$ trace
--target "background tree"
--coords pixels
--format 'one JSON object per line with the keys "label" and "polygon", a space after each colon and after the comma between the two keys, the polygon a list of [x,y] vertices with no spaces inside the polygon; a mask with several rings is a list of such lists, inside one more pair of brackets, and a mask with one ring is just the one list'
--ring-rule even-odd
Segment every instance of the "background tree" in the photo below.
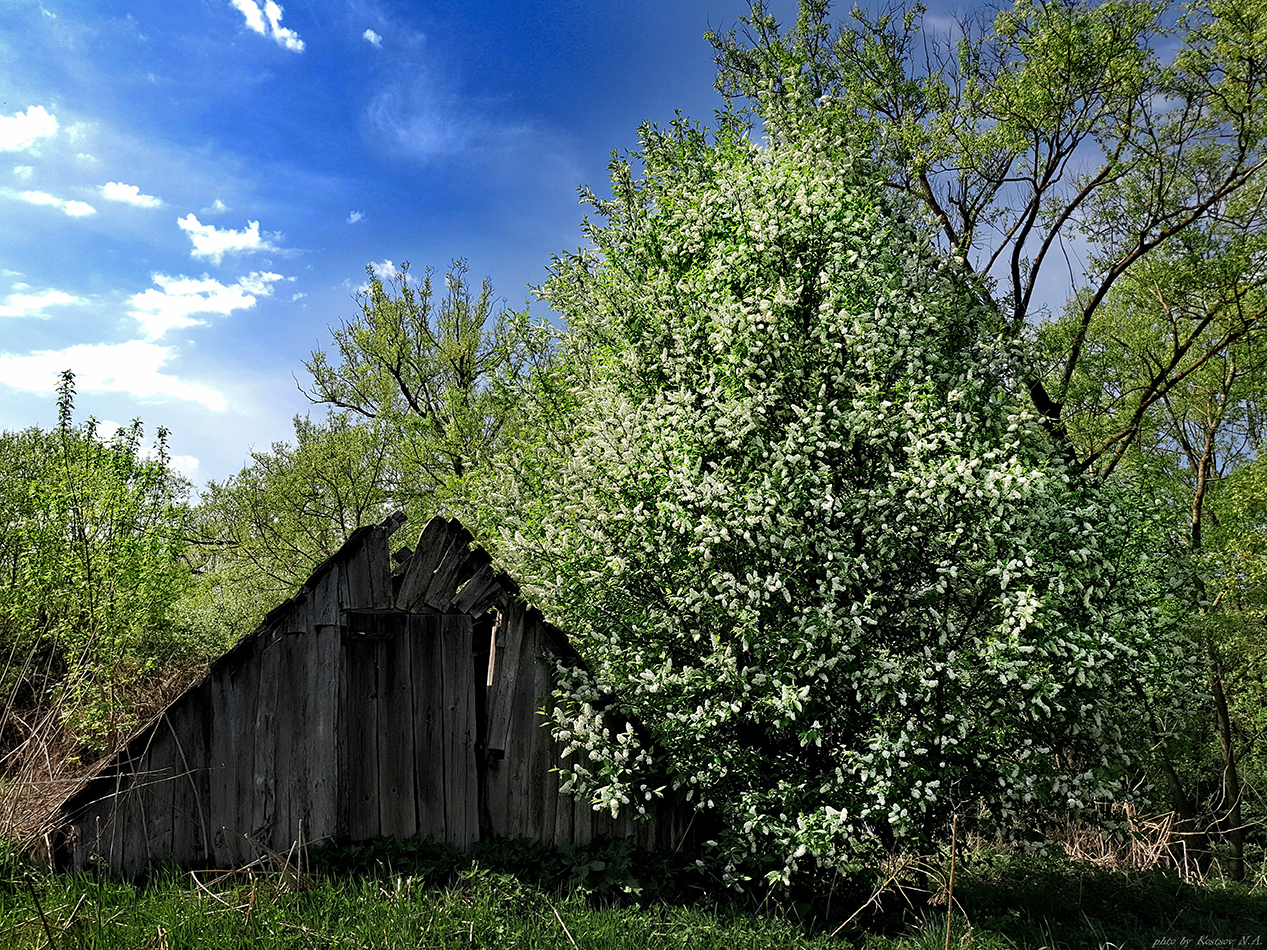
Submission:
{"label": "background tree", "polygon": [[430,271],[418,282],[410,277],[408,264],[385,280],[369,268],[369,288],[357,297],[360,314],[333,330],[337,363],[318,350],[306,365],[313,380],[309,398],[371,421],[390,432],[394,467],[409,474],[412,498],[436,507],[463,494],[468,480],[511,436],[515,416],[514,385],[530,367],[548,361],[549,334],[531,329],[527,313],[498,312],[491,282],[485,278],[477,295],[466,281],[467,263],[459,259],[445,276],[444,295],[435,306]]}
{"label": "background tree", "polygon": [[[1062,439],[1070,388],[1095,337],[1097,314],[1114,287],[1143,263],[1184,237],[1234,255],[1239,242],[1263,229],[1265,86],[1267,79],[1267,12],[1258,0],[1200,0],[1182,7],[1139,0],[1105,0],[1101,3],[1019,0],[1011,7],[967,19],[945,38],[925,32],[923,4],[873,16],[856,7],[840,27],[830,26],[828,0],[803,0],[797,22],[787,30],[756,0],[741,32],[709,33],[717,53],[720,91],[745,103],[775,136],[796,137],[806,128],[828,128],[863,144],[886,171],[889,188],[915,199],[943,248],[979,279],[977,292],[997,306],[1014,338],[1061,307],[1051,288],[1064,286],[1076,301],[1064,350],[1045,376],[1032,371],[1026,378],[1032,403],[1052,432]],[[1136,389],[1099,442],[1083,446],[1079,462],[1106,475],[1114,469],[1151,408],[1195,355],[1217,353],[1260,323],[1263,310],[1246,308],[1237,323],[1176,322],[1177,337],[1160,343],[1150,385]]]}
{"label": "background tree", "polygon": [[772,877],[785,879],[804,860],[839,866],[880,847],[923,847],[947,831],[952,817],[1012,831],[1043,802],[1074,810],[1115,793],[1128,750],[1119,686],[1167,653],[1166,582],[1141,560],[1154,540],[1131,506],[1066,469],[1024,402],[1008,388],[1020,364],[969,281],[920,242],[866,159],[847,160],[838,140],[808,134],[758,150],[730,123],[712,140],[681,122],[669,133],[643,129],[638,179],[627,162],[612,163],[612,200],[591,198],[604,222],[585,226],[593,251],[558,257],[543,294],[590,346],[552,469],[533,471],[541,456],[512,456],[497,464],[506,482],[488,493],[505,556],[577,644],[593,675],[564,670],[555,728],[571,742],[571,780],[600,806],[641,808],[657,790],[649,749],[623,718],[638,716],[664,748],[675,784],[720,820],[730,867],[754,854],[773,860]]}
{"label": "background tree", "polygon": [[177,621],[175,607],[191,577],[183,556],[188,525],[187,484],[167,466],[166,433],[160,428],[155,447],[146,449],[139,420],[103,439],[95,420],[74,424],[74,375],[65,372],[58,390],[58,426],[52,431],[34,429],[0,435],[0,506],[6,514],[0,526],[0,647],[4,652],[0,684],[6,697],[0,717],[0,771],[11,776],[16,769],[107,748],[174,685],[168,680],[204,656],[205,644]]}
{"label": "background tree", "polygon": [[[1188,851],[1205,862],[1207,832],[1221,835],[1226,843],[1227,873],[1237,880],[1243,876],[1246,820],[1242,765],[1257,777],[1261,726],[1253,705],[1261,696],[1263,640],[1261,620],[1250,606],[1258,597],[1252,533],[1264,526],[1252,516],[1255,476],[1263,438],[1267,360],[1263,330],[1245,319],[1265,305],[1255,271],[1260,267],[1262,238],[1248,235],[1235,246],[1212,244],[1193,232],[1127,273],[1099,310],[1088,335],[1086,352],[1067,389],[1066,426],[1073,443],[1088,456],[1107,446],[1115,457],[1114,466],[1165,501],[1191,552],[1203,561],[1206,575],[1197,582],[1203,609],[1192,619],[1208,675],[1208,699],[1203,703],[1185,702],[1160,718],[1157,757]],[[1051,359],[1059,361],[1082,321],[1076,304],[1060,319],[1043,326],[1038,340]],[[1220,345],[1185,346],[1189,329],[1198,326]],[[1159,398],[1149,404],[1139,393],[1154,391]]]}
{"label": "background tree", "polygon": [[299,416],[294,419],[295,442],[275,442],[268,451],[252,451],[251,460],[238,474],[220,482],[208,481],[197,508],[193,553],[199,576],[196,590],[181,606],[190,623],[213,629],[230,641],[254,628],[271,607],[294,592],[358,527],[379,522],[405,502],[398,488],[403,476],[391,467],[390,433],[382,423],[360,423],[332,410],[322,422]]}

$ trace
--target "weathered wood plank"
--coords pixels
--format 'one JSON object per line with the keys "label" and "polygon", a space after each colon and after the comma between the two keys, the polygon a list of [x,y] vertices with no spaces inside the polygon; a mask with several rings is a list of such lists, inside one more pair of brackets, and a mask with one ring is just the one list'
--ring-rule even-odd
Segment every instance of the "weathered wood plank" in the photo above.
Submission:
{"label": "weathered wood plank", "polygon": [[138,778],[137,796],[144,823],[144,851],[138,850],[138,860],[143,860],[142,869],[160,861],[170,861],[172,855],[173,801],[178,760],[175,744],[168,725],[169,715],[164,713],[153,726]]}
{"label": "weathered wood plank", "polygon": [[379,718],[377,648],[381,641],[350,638],[347,642],[348,675],[347,680],[348,831],[352,840],[365,840],[380,835],[378,800],[378,736]]}
{"label": "weathered wood plank", "polygon": [[543,768],[539,777],[539,792],[543,801],[541,824],[541,843],[548,845],[554,845],[557,831],[557,816],[559,800],[559,774],[556,770],[561,763],[558,754],[562,746],[554,738],[550,725],[549,713],[553,706],[553,697],[547,692],[542,702],[542,708],[546,715],[542,717],[543,728],[539,729],[545,750]]}
{"label": "weathered wood plank", "polygon": [[365,540],[365,564],[368,578],[372,609],[384,610],[394,607],[393,586],[391,576],[392,569],[390,557],[388,537],[390,532],[383,526],[376,526],[373,532]]}
{"label": "weathered wood plank", "polygon": [[526,727],[530,736],[527,778],[529,802],[528,833],[535,841],[553,836],[554,809],[547,806],[547,781],[551,771],[558,764],[554,757],[554,743],[549,724],[542,714],[550,698],[553,686],[551,671],[540,657],[544,653],[543,638],[540,634],[540,622],[533,623],[532,652],[524,661],[531,664],[530,669],[521,671],[521,677],[531,682],[532,703]]}
{"label": "weathered wood plank", "polygon": [[189,743],[186,750],[188,761],[190,788],[198,816],[197,845],[193,860],[200,862],[209,862],[213,859],[212,837],[214,829],[210,822],[208,812],[210,771],[209,767],[212,718],[210,681],[204,680],[200,687],[201,694],[195,706],[203,711],[199,721],[190,723]]}
{"label": "weathered wood plank", "polygon": [[573,835],[570,843],[577,845],[584,845],[590,843],[594,837],[594,812],[590,804],[583,795],[572,796],[574,819]]}
{"label": "weathered wood plank", "polygon": [[379,698],[379,727],[381,752],[379,762],[379,803],[381,834],[392,837],[409,838],[417,832],[417,807],[415,783],[414,706],[411,653],[412,633],[403,623],[391,640],[379,641],[381,686]]}
{"label": "weathered wood plank", "polygon": [[496,571],[490,561],[486,563],[473,574],[452,601],[452,609],[457,612],[468,613],[474,615],[484,611],[475,611],[475,606],[489,599],[489,595],[501,590]]}
{"label": "weathered wood plank", "polygon": [[534,745],[538,737],[536,727],[538,701],[536,685],[540,635],[539,624],[533,622],[532,613],[526,612],[522,623],[523,629],[517,657],[507,657],[516,665],[515,688],[512,707],[511,742],[514,754],[509,808],[517,829],[516,834],[536,839],[543,829],[534,826],[534,803],[537,775],[535,768]]}
{"label": "weathered wood plank", "polygon": [[207,860],[211,855],[207,810],[209,795],[208,740],[213,719],[212,696],[212,680],[205,679],[187,693],[169,710],[168,721],[176,748],[176,775],[173,792],[172,860],[182,864]]}
{"label": "weathered wood plank", "polygon": [[559,785],[556,783],[556,814],[554,836],[554,844],[559,847],[573,842],[575,835],[575,826],[573,802],[572,797],[559,791]]}
{"label": "weathered wood plank", "polygon": [[103,803],[106,807],[107,817],[103,831],[106,850],[100,853],[109,866],[116,869],[121,869],[126,831],[126,811],[124,807],[125,795],[130,778],[125,772],[125,768],[130,765],[130,759],[123,758],[119,764]]}
{"label": "weathered wood plank", "polygon": [[492,658],[492,684],[487,688],[486,793],[490,817],[495,835],[512,838],[517,834],[510,819],[510,794],[513,782],[514,755],[511,747],[510,734],[518,669],[517,660],[522,640],[524,614],[521,603],[511,602],[501,611],[494,633]]}
{"label": "weathered wood plank", "polygon": [[253,775],[253,794],[248,834],[255,840],[269,847],[278,848],[273,836],[276,807],[276,749],[278,697],[277,693],[279,660],[282,652],[275,637],[269,637],[262,647],[255,661],[259,668],[259,683],[255,709]]}
{"label": "weathered wood plank", "polygon": [[360,545],[342,562],[348,585],[348,598],[345,604],[345,609],[354,610],[365,610],[372,609],[374,605],[372,582],[372,573],[369,568],[368,559],[368,536],[363,538]]}
{"label": "weathered wood plank", "polygon": [[441,564],[437,569],[422,598],[423,602],[434,609],[449,612],[455,594],[459,586],[469,578],[481,561],[489,557],[482,550],[472,551],[470,547],[473,539],[465,529],[458,525],[453,531],[452,541]]}
{"label": "weathered wood plank", "polygon": [[135,878],[147,865],[151,857],[148,838],[150,826],[149,813],[152,809],[146,785],[148,781],[148,744],[128,758],[128,776],[120,803],[125,819],[126,834],[121,842],[119,872],[127,878]]}
{"label": "weathered wood plank", "polygon": [[470,618],[465,615],[445,615],[441,620],[441,635],[446,716],[446,825],[450,842],[464,848],[478,839],[479,827],[477,778],[475,760],[475,714],[472,627]]}
{"label": "weathered wood plank", "polygon": [[411,633],[411,664],[414,695],[415,786],[418,834],[427,840],[447,841],[445,802],[445,766],[444,690],[440,617],[433,615],[411,615],[409,619]]}
{"label": "weathered wood plank", "polygon": [[329,570],[318,580],[310,594],[311,612],[308,620],[314,627],[318,625],[338,625],[340,621],[339,584],[343,569],[341,562]]}
{"label": "weathered wood plank", "polygon": [[511,602],[503,611],[497,630],[493,676],[493,684],[488,694],[489,725],[488,749],[506,751],[508,735],[513,709],[515,687],[520,670],[519,660],[524,632],[525,610],[521,603]]}
{"label": "weathered wood plank", "polygon": [[337,630],[339,642],[338,648],[337,695],[335,726],[335,756],[337,767],[335,778],[335,800],[336,804],[335,835],[350,835],[352,753],[350,748],[351,736],[351,717],[349,699],[349,676],[351,668],[350,647],[346,637],[346,628]]}
{"label": "weathered wood plank", "polygon": [[215,667],[210,674],[212,711],[208,773],[209,829],[212,835],[213,854],[218,865],[229,868],[241,866],[249,858],[250,850],[241,836],[252,832],[251,819],[254,797],[254,731],[259,674],[257,663],[259,640],[254,638],[248,649],[240,653],[237,663]]}
{"label": "weathered wood plank", "polygon": [[304,686],[308,715],[305,735],[309,796],[309,824],[305,825],[305,836],[314,841],[338,835],[338,798],[340,762],[338,752],[340,717],[339,679],[342,645],[338,626],[322,621],[315,626],[309,640],[309,661],[306,667],[307,676]]}
{"label": "weathered wood plank", "polygon": [[424,527],[397,596],[396,605],[399,610],[413,611],[420,604],[436,568],[441,562],[452,540],[449,530],[449,524],[443,517],[435,516]]}
{"label": "weathered wood plank", "polygon": [[[306,656],[309,636],[302,631],[282,637],[274,648],[278,651],[277,670],[274,768],[275,810],[273,828],[273,848],[284,853],[298,840],[300,822],[305,820],[309,793],[306,764],[306,734],[308,727],[306,701]],[[300,610],[294,616],[295,626],[306,626],[308,611]]]}

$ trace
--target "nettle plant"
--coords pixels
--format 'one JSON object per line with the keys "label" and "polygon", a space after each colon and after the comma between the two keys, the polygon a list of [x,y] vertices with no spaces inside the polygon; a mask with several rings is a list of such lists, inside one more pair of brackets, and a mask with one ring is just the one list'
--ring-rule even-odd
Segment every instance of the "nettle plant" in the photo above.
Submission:
{"label": "nettle plant", "polygon": [[1074,474],[1015,390],[1020,358],[965,277],[921,242],[870,172],[840,141],[755,146],[728,124],[713,136],[680,122],[669,131],[643,129],[640,180],[626,161],[612,163],[613,199],[589,198],[605,222],[585,224],[593,248],[557,258],[542,294],[586,343],[571,415],[557,428],[552,477],[542,477],[540,452],[506,475],[503,553],[576,644],[589,669],[561,669],[553,727],[568,743],[568,780],[599,808],[643,810],[670,782],[719,820],[731,872],[749,856],[772,862],[771,880],[786,879],[806,861],[841,866],[882,848],[920,848],[948,833],[951,820],[1005,829],[1039,808],[1080,809],[1121,792],[1121,770],[1132,758],[1120,714],[1141,671],[1167,658],[1163,590],[1145,577],[1147,539],[1135,508]]}

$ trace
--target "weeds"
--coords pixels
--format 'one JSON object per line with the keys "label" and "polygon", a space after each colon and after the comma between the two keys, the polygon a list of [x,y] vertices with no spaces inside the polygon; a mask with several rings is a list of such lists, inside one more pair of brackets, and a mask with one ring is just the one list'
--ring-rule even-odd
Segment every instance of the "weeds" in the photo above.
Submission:
{"label": "weeds", "polygon": [[1175,872],[1113,870],[1053,857],[1041,859],[981,848],[959,858],[951,892],[948,862],[899,860],[869,872],[870,886],[844,881],[831,897],[835,915],[826,911],[827,892],[806,903],[789,894],[723,896],[696,872],[632,850],[620,842],[602,841],[564,852],[525,842],[486,842],[467,852],[417,841],[379,841],[314,849],[309,857],[277,854],[232,874],[162,870],[136,886],[93,875],[50,875],[21,867],[13,852],[0,848],[0,946],[17,950],[132,950],[136,948],[416,948],[500,948],[567,950],[691,948],[738,950],[858,947],[867,950],[1036,950],[1267,945],[1267,895],[1236,884],[1184,882]]}

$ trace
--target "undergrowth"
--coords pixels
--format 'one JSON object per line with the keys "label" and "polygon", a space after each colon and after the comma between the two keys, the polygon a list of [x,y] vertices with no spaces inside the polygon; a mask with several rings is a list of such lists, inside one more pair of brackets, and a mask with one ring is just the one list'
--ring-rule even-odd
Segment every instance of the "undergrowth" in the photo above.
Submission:
{"label": "undergrowth", "polygon": [[1267,945],[1267,893],[1238,885],[1189,883],[1162,871],[1114,871],[1056,858],[1028,858],[1014,852],[980,851],[959,862],[948,921],[946,869],[935,862],[903,862],[846,880],[807,882],[792,892],[728,891],[684,859],[643,854],[612,840],[560,851],[525,842],[488,842],[463,852],[446,845],[383,840],[315,849],[305,867],[230,873],[160,869],[141,882],[124,883],[94,869],[87,874],[55,875],[22,865],[13,851],[0,849],[0,948],[86,950],[351,947],[362,948],[654,948],[818,948],[851,946],[870,950],[972,948],[987,950],[1249,946]]}

